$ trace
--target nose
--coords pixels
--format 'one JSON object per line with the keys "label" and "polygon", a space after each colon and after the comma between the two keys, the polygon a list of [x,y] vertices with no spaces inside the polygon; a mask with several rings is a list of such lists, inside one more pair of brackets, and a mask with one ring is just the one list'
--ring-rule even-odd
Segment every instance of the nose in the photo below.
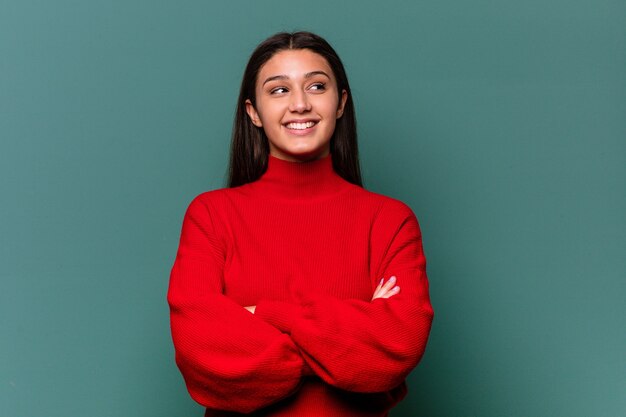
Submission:
{"label": "nose", "polygon": [[289,109],[291,112],[302,113],[311,110],[311,105],[305,92],[301,91],[294,91],[291,96],[291,100],[289,105]]}

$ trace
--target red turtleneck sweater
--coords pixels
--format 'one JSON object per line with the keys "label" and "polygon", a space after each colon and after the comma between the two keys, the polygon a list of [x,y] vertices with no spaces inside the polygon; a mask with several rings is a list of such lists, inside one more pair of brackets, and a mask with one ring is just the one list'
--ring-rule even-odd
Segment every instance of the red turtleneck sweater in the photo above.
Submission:
{"label": "red turtleneck sweater", "polygon": [[[207,408],[205,416],[233,416],[253,412],[253,416],[384,416],[406,394],[405,379],[424,353],[433,315],[430,302],[419,225],[411,209],[400,201],[371,192],[345,181],[332,169],[332,154],[322,159],[305,163],[289,162],[270,156],[266,173],[254,183],[202,193],[191,202],[184,218],[178,252],[171,273],[168,300],[171,312],[171,327],[177,362],[192,397]],[[402,291],[391,298],[371,300],[373,291],[382,278],[387,279],[394,274]],[[256,305],[255,315],[242,307]]]}

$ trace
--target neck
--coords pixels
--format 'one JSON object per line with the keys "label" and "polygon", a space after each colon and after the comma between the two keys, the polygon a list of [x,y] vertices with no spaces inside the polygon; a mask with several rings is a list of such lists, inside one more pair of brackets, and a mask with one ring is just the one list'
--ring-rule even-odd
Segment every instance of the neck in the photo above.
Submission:
{"label": "neck", "polygon": [[280,159],[272,155],[268,156],[268,166],[266,171],[257,181],[250,183],[252,187],[267,198],[296,201],[309,201],[328,197],[348,189],[351,185],[337,174],[334,170],[332,160],[332,153],[324,157],[316,160],[305,162],[294,162]]}

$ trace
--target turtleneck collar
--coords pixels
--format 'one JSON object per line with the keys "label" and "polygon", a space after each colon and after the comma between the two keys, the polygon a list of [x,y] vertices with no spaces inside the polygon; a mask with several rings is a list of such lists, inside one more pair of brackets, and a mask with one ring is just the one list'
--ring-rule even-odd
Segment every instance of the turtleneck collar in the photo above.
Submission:
{"label": "turtleneck collar", "polygon": [[348,189],[353,186],[334,171],[332,160],[332,153],[320,159],[307,162],[293,162],[280,159],[271,155],[268,158],[268,166],[266,172],[256,181],[250,184],[255,190],[268,198],[295,201],[308,201],[326,198]]}

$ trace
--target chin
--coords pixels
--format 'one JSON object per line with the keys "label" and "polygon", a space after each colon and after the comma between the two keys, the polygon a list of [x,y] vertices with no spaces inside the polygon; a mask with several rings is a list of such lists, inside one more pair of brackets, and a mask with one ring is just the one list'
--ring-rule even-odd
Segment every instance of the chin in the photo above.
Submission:
{"label": "chin", "polygon": [[281,159],[303,161],[309,161],[323,158],[325,156],[329,153],[329,149],[289,149],[285,150],[278,150],[275,152],[270,151],[271,154]]}

